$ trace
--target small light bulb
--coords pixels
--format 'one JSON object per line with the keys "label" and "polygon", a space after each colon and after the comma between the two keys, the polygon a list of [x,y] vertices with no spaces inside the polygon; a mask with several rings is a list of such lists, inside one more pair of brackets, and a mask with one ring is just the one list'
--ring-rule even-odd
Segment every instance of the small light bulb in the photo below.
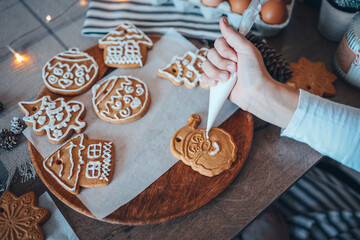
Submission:
{"label": "small light bulb", "polygon": [[25,60],[25,57],[24,57],[15,51],[12,47],[8,46],[7,46],[11,53],[15,56],[17,64],[18,63],[20,63]]}
{"label": "small light bulb", "polygon": [[83,6],[87,5],[87,0],[80,0],[79,3],[82,7]]}
{"label": "small light bulb", "polygon": [[49,22],[53,19],[52,18],[51,15],[47,15],[46,17],[46,21]]}

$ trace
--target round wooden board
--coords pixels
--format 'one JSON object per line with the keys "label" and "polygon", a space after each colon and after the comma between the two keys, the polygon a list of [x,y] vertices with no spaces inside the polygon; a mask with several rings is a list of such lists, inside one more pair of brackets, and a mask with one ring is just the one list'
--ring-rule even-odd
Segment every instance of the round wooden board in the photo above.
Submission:
{"label": "round wooden board", "polygon": [[[102,220],[109,222],[130,225],[154,224],[171,220],[183,216],[200,208],[222,193],[232,182],[237,176],[243,165],[250,150],[253,136],[253,119],[251,114],[239,109],[228,119],[220,126],[227,131],[233,136],[238,148],[237,158],[230,169],[215,177],[210,177],[202,176],[180,161],[171,168],[146,189],[131,201],[116,210]],[[37,172],[44,183],[53,194],[70,207],[81,213],[93,218],[95,217],[78,198],[61,187],[44,169],[42,164],[44,159],[32,144],[28,141],[30,155],[34,166]],[[111,71],[103,62],[102,51],[96,45],[84,51],[95,58],[99,66],[100,79],[104,76],[106,72]],[[43,86],[37,98],[39,98],[45,95],[50,95],[53,100],[61,96],[52,93]],[[67,97],[64,99],[68,100],[71,98]]]}

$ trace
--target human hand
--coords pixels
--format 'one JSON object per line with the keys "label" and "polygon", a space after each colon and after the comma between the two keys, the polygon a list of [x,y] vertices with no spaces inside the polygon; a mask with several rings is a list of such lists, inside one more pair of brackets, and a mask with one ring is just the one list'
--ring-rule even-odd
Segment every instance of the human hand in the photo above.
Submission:
{"label": "human hand", "polygon": [[218,81],[227,81],[234,72],[237,72],[237,81],[229,96],[229,100],[233,102],[243,109],[248,110],[251,99],[255,97],[254,94],[258,94],[264,86],[271,78],[264,65],[262,57],[258,49],[243,36],[229,25],[226,18],[222,17],[220,20],[220,29],[223,36],[219,38],[215,41],[214,48],[210,49],[207,56],[208,59],[203,64],[204,75],[201,77],[204,83],[212,86],[217,84]]}
{"label": "human hand", "polygon": [[233,73],[237,72],[237,80],[229,96],[229,100],[233,102],[244,110],[248,111],[262,119],[280,127],[285,128],[291,119],[297,107],[299,95],[299,91],[284,84],[282,84],[272,79],[266,69],[261,55],[257,48],[247,40],[237,31],[229,25],[226,18],[222,17],[220,20],[220,29],[223,36],[215,41],[215,48],[210,49],[207,56],[207,59],[203,64],[204,73],[202,77],[203,82],[208,85],[215,85],[220,81],[227,81]]}

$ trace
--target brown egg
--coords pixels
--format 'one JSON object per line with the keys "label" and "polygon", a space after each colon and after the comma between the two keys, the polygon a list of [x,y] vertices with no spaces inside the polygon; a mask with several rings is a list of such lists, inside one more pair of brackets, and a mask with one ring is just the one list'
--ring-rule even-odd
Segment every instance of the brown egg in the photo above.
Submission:
{"label": "brown egg", "polygon": [[262,21],[269,24],[280,24],[286,21],[287,17],[288,17],[286,5],[282,2],[277,0],[269,0],[262,5],[262,10],[261,8],[260,14]]}
{"label": "brown egg", "polygon": [[231,6],[231,11],[235,13],[243,14],[243,13],[248,7],[251,1],[252,0],[229,0],[230,8]]}
{"label": "brown egg", "polygon": [[220,3],[224,1],[225,0],[202,0],[202,4],[209,7],[217,7]]}

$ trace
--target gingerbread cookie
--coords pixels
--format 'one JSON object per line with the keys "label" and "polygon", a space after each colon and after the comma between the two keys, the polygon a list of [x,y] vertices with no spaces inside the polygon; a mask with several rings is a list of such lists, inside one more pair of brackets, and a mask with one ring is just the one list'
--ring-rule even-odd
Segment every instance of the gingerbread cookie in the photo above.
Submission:
{"label": "gingerbread cookie", "polygon": [[51,154],[44,160],[43,165],[44,169],[64,188],[68,191],[74,194],[78,194],[80,190],[80,187],[94,187],[107,185],[111,180],[114,167],[114,146],[111,141],[88,139],[86,134],[81,134],[69,140],[61,147]]}
{"label": "gingerbread cookie", "polygon": [[142,117],[146,112],[150,105],[150,95],[146,84],[139,79],[131,76],[114,76],[92,87],[92,93],[93,95],[92,100],[94,109],[99,118],[105,121],[116,123],[126,123],[134,121]]}
{"label": "gingerbread cookie", "polygon": [[19,197],[17,197],[10,192],[6,190],[2,195],[0,199],[0,235],[1,239],[13,240],[18,239],[45,239],[45,235],[39,225],[40,225],[47,221],[50,216],[49,210],[37,206],[37,198],[34,192],[30,192],[23,195]]}
{"label": "gingerbread cookie", "polygon": [[99,40],[98,46],[104,50],[104,60],[106,65],[111,67],[124,68],[138,68],[143,66],[145,62],[147,54],[147,50],[152,48],[153,44],[150,38],[144,34],[141,30],[134,26],[132,23],[125,21],[117,28],[109,33],[103,38]]}
{"label": "gingerbread cookie", "polygon": [[301,57],[297,63],[290,63],[291,69],[293,72],[293,76],[286,84],[290,86],[295,88],[302,89],[316,95],[321,96],[333,96],[337,93],[332,83],[337,79],[336,75],[328,71],[327,70],[323,62],[312,62],[305,58],[306,57]]}
{"label": "gingerbread cookie", "polygon": [[202,83],[201,78],[202,73],[203,75],[202,63],[206,60],[206,56],[209,50],[209,49],[205,48],[201,48],[194,53],[190,51],[186,52],[184,56],[180,57],[179,56],[175,56],[168,65],[161,69],[159,69],[157,75],[162,78],[169,79],[174,85],[179,86],[185,83],[186,88],[194,88],[200,84],[201,88],[208,89],[210,87]]}
{"label": "gingerbread cookie", "polygon": [[171,152],[176,158],[182,160],[185,164],[190,166],[196,171],[203,175],[210,177],[217,175],[230,168],[232,164],[236,159],[237,147],[232,136],[227,132],[220,128],[212,128],[209,132],[209,139],[206,138],[206,129],[196,129],[201,120],[200,115],[194,114],[190,116],[187,122],[187,126],[182,128],[175,133],[171,140]]}
{"label": "gingerbread cookie", "polygon": [[73,131],[80,133],[85,130],[86,122],[81,120],[85,114],[85,108],[82,102],[76,101],[71,101],[65,102],[63,98],[59,98],[54,101],[53,102],[49,96],[44,96],[37,100],[29,102],[20,102],[18,103],[20,110],[26,115],[23,119],[28,126],[32,126],[36,135],[47,135],[47,138],[51,143],[56,144],[62,143],[70,137]]}
{"label": "gingerbread cookie", "polygon": [[76,48],[72,48],[67,51],[60,53],[48,61],[45,65],[42,70],[42,76],[45,86],[52,92],[64,95],[76,95],[84,92],[90,88],[97,80],[98,70],[98,65],[95,61],[93,57],[89,56],[87,53],[81,52]]}

